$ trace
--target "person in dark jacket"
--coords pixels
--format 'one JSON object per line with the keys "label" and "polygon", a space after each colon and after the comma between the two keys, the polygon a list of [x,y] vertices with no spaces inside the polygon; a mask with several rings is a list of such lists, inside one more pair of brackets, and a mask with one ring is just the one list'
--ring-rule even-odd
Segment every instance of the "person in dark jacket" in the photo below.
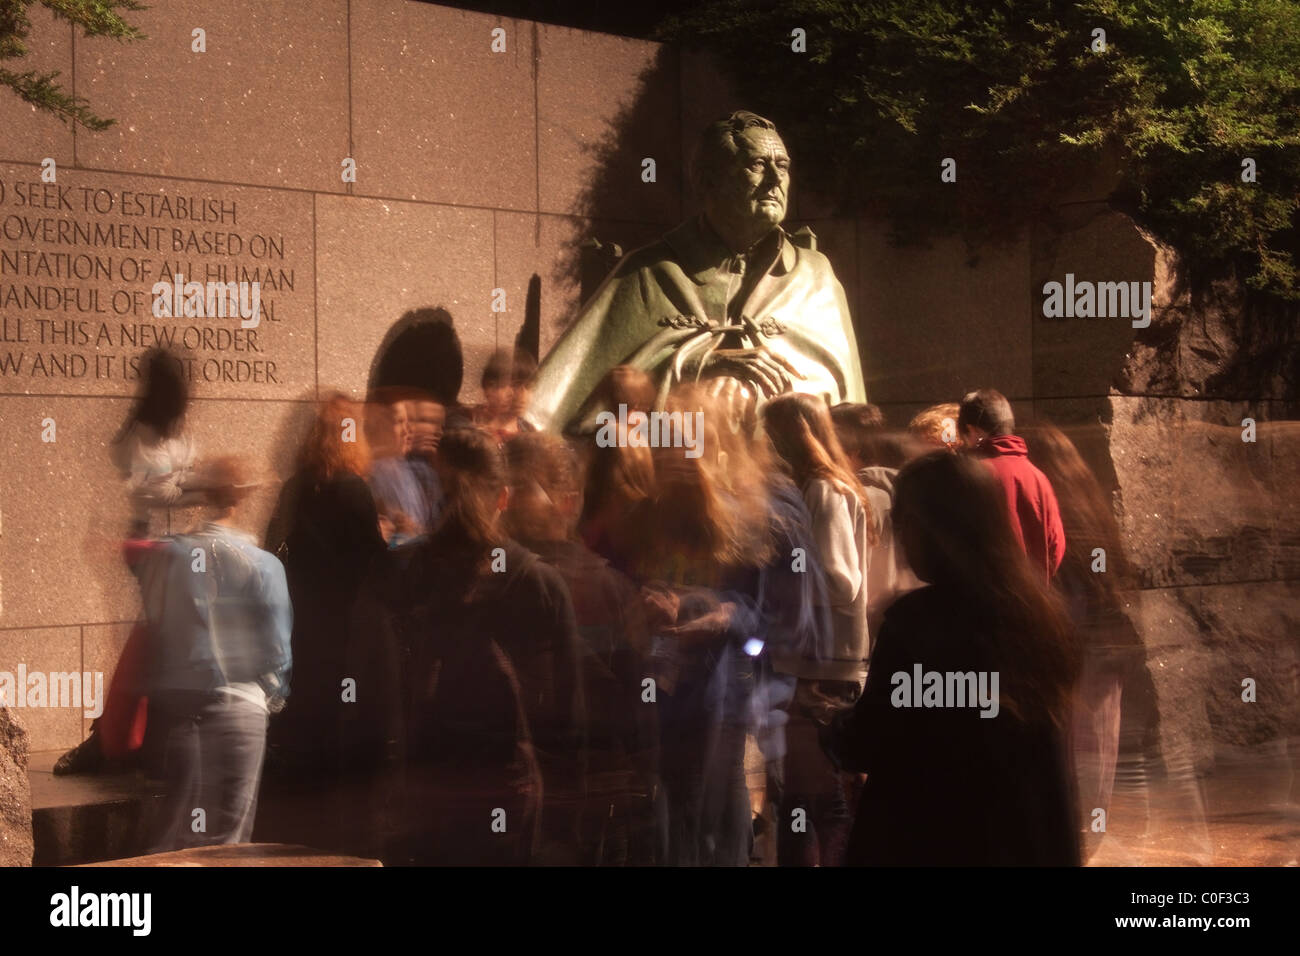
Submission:
{"label": "person in dark jacket", "polygon": [[581,640],[583,689],[588,711],[588,760],[584,800],[572,813],[548,814],[552,849],[564,850],[551,859],[600,865],[653,862],[653,805],[650,796],[655,792],[657,735],[656,708],[643,705],[641,683],[647,672],[648,626],[637,586],[578,539],[576,528],[582,505],[583,473],[576,452],[557,434],[540,432],[520,434],[504,447],[510,473],[510,499],[505,517],[510,535],[561,573],[572,599]]}
{"label": "person in dark jacket", "polygon": [[271,742],[278,758],[287,766],[303,769],[334,771],[340,767],[343,711],[342,681],[349,676],[346,665],[350,643],[364,638],[353,633],[353,608],[373,562],[386,551],[375,504],[365,477],[369,467],[368,448],[363,435],[361,407],[339,394],[323,402],[298,458],[298,469],[284,486],[266,534],[266,549],[283,558],[296,615],[293,636],[295,698],[273,730]]}
{"label": "person in dark jacket", "polygon": [[1078,865],[1080,856],[1066,734],[1071,689],[1078,670],[1078,656],[1065,612],[1013,538],[998,485],[986,467],[968,458],[935,451],[906,466],[899,474],[894,509],[895,525],[912,569],[929,585],[899,598],[887,611],[872,657],[866,687],[856,707],[833,720],[826,742],[829,751],[847,769],[867,774],[846,858],[854,865]]}
{"label": "person in dark jacket", "polygon": [[337,393],[323,401],[298,456],[297,471],[284,485],[266,534],[266,548],[284,561],[294,609],[294,697],[271,725],[268,741],[266,794],[256,833],[260,841],[304,844],[341,853],[373,856],[376,836],[371,806],[377,801],[375,768],[395,758],[396,701],[390,691],[394,652],[386,630],[374,614],[375,597],[371,581],[388,552],[380,530],[378,513],[366,480],[369,458],[360,405]]}
{"label": "person in dark jacket", "polygon": [[1013,530],[1035,567],[1041,568],[1048,580],[1056,573],[1066,553],[1065,534],[1055,493],[1049,480],[1029,459],[1025,442],[1014,434],[1015,424],[1010,402],[995,389],[981,389],[966,394],[960,404],[958,427],[970,453],[986,462],[996,476],[1005,496]]}
{"label": "person in dark jacket", "polygon": [[571,599],[560,573],[508,537],[499,524],[509,497],[505,467],[495,440],[476,429],[449,431],[439,450],[438,470],[447,498],[443,524],[413,555],[403,579],[400,603],[407,663],[409,753],[405,827],[390,857],[396,862],[455,864],[520,864],[536,861],[548,793],[571,796],[582,782],[584,699],[579,670],[579,638]]}

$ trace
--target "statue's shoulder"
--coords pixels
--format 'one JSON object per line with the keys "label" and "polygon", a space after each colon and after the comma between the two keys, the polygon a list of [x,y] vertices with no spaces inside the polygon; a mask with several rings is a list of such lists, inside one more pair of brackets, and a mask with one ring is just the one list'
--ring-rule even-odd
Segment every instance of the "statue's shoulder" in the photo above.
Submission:
{"label": "statue's shoulder", "polygon": [[676,257],[672,247],[662,236],[661,238],[625,253],[614,267],[613,276],[622,277],[647,269],[654,269],[666,262],[674,261]]}
{"label": "statue's shoulder", "polygon": [[829,259],[817,247],[817,239],[811,228],[805,225],[794,231],[786,233],[789,243],[796,249],[796,269],[817,273],[825,272],[833,276],[834,272]]}
{"label": "statue's shoulder", "polygon": [[816,235],[809,226],[805,225],[793,231],[787,231],[786,234],[790,242],[797,247],[802,250],[813,252],[817,251],[817,242]]}

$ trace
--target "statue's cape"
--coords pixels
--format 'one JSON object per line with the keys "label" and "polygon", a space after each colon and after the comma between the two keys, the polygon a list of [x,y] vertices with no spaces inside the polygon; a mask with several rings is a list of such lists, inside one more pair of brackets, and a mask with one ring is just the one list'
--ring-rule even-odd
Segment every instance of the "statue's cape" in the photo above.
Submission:
{"label": "statue's cape", "polygon": [[760,344],[789,361],[805,378],[792,378],[794,390],[825,396],[830,403],[866,401],[857,345],[844,293],[826,257],[814,249],[811,232],[805,229],[792,236],[778,229],[779,248],[771,265],[741,308],[727,307],[740,288],[745,263],[727,249],[700,216],[683,223],[656,242],[627,254],[616,266],[541,363],[527,417],[537,427],[581,431],[598,410],[588,406],[594,389],[613,366],[628,364],[648,372],[658,388],[660,408],[672,384],[697,378],[706,357],[728,337],[750,347]]}

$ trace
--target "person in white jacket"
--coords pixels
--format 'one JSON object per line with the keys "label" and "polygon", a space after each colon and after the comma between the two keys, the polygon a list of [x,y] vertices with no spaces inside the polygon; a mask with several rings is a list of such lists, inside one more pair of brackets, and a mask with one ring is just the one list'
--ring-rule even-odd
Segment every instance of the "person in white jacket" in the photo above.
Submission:
{"label": "person in white jacket", "polygon": [[903,464],[927,451],[926,447],[907,433],[888,431],[882,413],[875,405],[843,403],[832,408],[830,414],[847,461],[871,499],[879,543],[872,549],[868,587],[867,622],[872,645],[883,620],[886,609],[901,595],[924,586],[908,566],[894,532],[892,514],[895,478]]}
{"label": "person in white jacket", "polygon": [[856,683],[860,688],[865,677],[869,653],[869,639],[866,614],[871,552],[879,537],[878,506],[873,507],[871,496],[853,473],[843,453],[824,402],[815,397],[790,393],[770,402],[764,408],[764,428],[802,493],[812,519],[812,530],[825,580],[832,621],[831,647],[823,648],[815,660],[804,654],[795,675],[811,679]]}
{"label": "person in white jacket", "polygon": [[[865,680],[870,649],[867,616],[871,552],[879,537],[878,507],[848,465],[822,398],[790,392],[764,405],[763,424],[774,448],[803,494],[810,516],[817,561],[823,574],[830,621],[829,646],[772,660],[775,668],[797,678],[787,733],[788,747],[781,789],[778,858],[782,865],[836,865],[843,853],[851,821],[841,778],[818,745],[818,733],[838,710],[855,703]],[[805,827],[794,828],[791,815],[802,808]]]}
{"label": "person in white jacket", "polygon": [[110,448],[110,457],[125,483],[131,510],[130,538],[142,538],[167,532],[167,509],[198,505],[203,502],[203,491],[193,475],[197,452],[185,420],[188,403],[188,388],[180,361],[164,349],[152,349],[140,359],[141,393]]}

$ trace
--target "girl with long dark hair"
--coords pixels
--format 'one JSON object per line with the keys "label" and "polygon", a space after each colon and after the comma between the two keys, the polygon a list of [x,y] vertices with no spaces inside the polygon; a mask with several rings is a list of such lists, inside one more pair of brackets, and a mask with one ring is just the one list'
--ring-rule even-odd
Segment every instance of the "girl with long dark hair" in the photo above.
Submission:
{"label": "girl with long dark hair", "polygon": [[[161,347],[146,351],[139,361],[141,388],[134,405],[110,445],[110,456],[126,486],[131,515],[126,537],[128,562],[135,560],[147,540],[169,532],[170,509],[200,504],[204,497],[194,478],[196,446],[184,426],[189,394],[181,361]],[[135,626],[116,665],[102,716],[94,723],[85,741],[61,756],[52,769],[56,775],[89,773],[132,760],[143,745],[147,719],[147,700],[143,693],[147,627],[142,621]]]}
{"label": "girl with long dark hair", "polygon": [[1159,709],[1141,638],[1123,608],[1122,590],[1134,584],[1117,521],[1106,495],[1070,438],[1054,425],[1043,423],[1021,429],[1032,463],[1046,475],[1055,492],[1065,532],[1065,555],[1054,579],[1078,633],[1084,657],[1081,676],[1076,688],[1071,735],[1079,790],[1081,819],[1090,849],[1095,849],[1103,837],[1088,826],[1097,807],[1108,812],[1115,785],[1144,794],[1159,753]]}
{"label": "girl with long dark hair", "polygon": [[832,724],[829,747],[847,769],[867,773],[846,860],[850,863],[886,865],[1078,865],[1079,847],[1067,743],[1071,691],[1078,672],[1078,651],[1064,610],[1014,538],[998,484],[983,463],[937,451],[908,464],[898,475],[894,508],[895,527],[914,572],[929,585],[901,597],[888,609],[874,647],[866,687],[856,707]]}
{"label": "girl with long dark hair", "polygon": [[199,504],[202,499],[202,490],[194,487],[193,472],[197,451],[185,427],[185,416],[188,409],[189,392],[180,361],[164,349],[156,348],[147,352],[140,360],[141,390],[132,409],[110,446],[112,459],[127,483],[132,509],[132,522],[129,538],[148,538],[151,529],[164,534],[167,529],[161,526],[151,527],[154,516],[165,515],[168,508]]}

